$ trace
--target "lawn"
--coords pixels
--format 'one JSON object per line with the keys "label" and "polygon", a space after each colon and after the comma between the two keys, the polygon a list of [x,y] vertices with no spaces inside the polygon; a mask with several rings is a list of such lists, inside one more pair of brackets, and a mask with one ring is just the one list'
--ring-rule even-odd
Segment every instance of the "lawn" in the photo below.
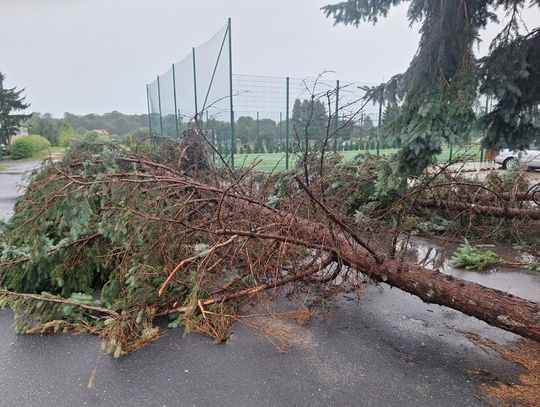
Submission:
{"label": "lawn", "polygon": [[62,159],[65,153],[66,149],[66,147],[49,147],[48,149],[37,153],[27,160],[36,161],[43,160],[48,158],[55,159]]}
{"label": "lawn", "polygon": [[66,149],[65,147],[49,147],[49,149],[38,152],[34,154],[30,157],[16,160],[12,160],[9,155],[4,157],[0,160],[0,169],[4,169],[8,167],[11,163],[28,162],[32,162],[41,161],[49,158],[55,160],[62,159],[65,153]]}
{"label": "lawn", "polygon": [[[263,171],[270,171],[274,170],[279,171],[285,170],[285,153],[266,153],[262,154],[239,154],[235,155],[235,168],[242,168],[253,164],[254,162],[258,162],[256,168]],[[480,161],[480,147],[476,145],[461,147],[454,147],[451,152],[450,148],[445,148],[437,158],[439,163],[444,163],[449,161],[451,154],[453,160],[459,159],[465,161]],[[358,151],[340,151],[344,161],[350,161],[358,154],[367,150],[356,150]],[[396,153],[399,149],[384,149],[379,151],[381,156],[390,155]],[[293,168],[298,156],[292,153],[290,156],[289,168]],[[368,150],[372,154],[376,154],[376,150]]]}

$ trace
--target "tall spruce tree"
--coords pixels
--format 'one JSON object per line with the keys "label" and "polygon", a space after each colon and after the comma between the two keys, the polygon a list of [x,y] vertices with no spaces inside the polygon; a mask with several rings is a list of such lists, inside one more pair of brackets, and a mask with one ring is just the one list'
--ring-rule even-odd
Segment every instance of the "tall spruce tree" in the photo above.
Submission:
{"label": "tall spruce tree", "polygon": [[[417,51],[406,72],[394,76],[385,84],[368,89],[368,96],[374,100],[401,104],[399,117],[392,121],[393,133],[398,135],[401,147],[396,173],[407,176],[417,174],[435,161],[445,142],[454,143],[466,140],[473,127],[480,124],[487,134],[483,143],[488,147],[503,147],[522,148],[538,137],[540,126],[537,107],[540,102],[540,31],[536,28],[524,34],[520,14],[524,7],[540,7],[540,0],[444,0],[436,1],[414,0],[349,0],[323,7],[326,16],[333,17],[336,23],[358,25],[362,23],[377,23],[392,7],[405,2],[409,3],[408,18],[411,23],[419,23],[421,37]],[[480,60],[476,58],[473,51],[475,43],[479,42],[479,33],[488,23],[497,21],[496,8],[504,10],[506,23],[491,45],[489,54]],[[478,121],[473,109],[479,87],[481,92],[494,98],[494,110]]]}
{"label": "tall spruce tree", "polygon": [[9,146],[11,137],[13,135],[18,131],[21,121],[25,120],[30,117],[30,115],[18,114],[13,114],[13,112],[19,112],[28,108],[31,104],[25,103],[25,97],[21,95],[25,89],[18,90],[15,88],[5,88],[4,85],[5,76],[0,72],[0,143],[2,143]]}

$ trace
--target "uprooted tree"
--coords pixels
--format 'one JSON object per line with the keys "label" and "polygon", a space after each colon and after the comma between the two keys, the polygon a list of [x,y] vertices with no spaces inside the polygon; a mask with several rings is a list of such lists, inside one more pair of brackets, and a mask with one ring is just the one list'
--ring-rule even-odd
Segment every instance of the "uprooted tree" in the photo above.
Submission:
{"label": "uprooted tree", "polygon": [[[338,165],[326,163],[325,177],[310,176],[310,187],[295,173],[265,174],[249,168],[240,171],[210,166],[201,133],[194,128],[184,137],[198,149],[166,143],[156,143],[153,150],[138,154],[110,145],[82,145],[72,149],[61,163],[49,163],[33,175],[27,191],[17,204],[13,218],[1,231],[0,303],[13,309],[19,332],[79,331],[95,333],[102,337],[105,349],[117,357],[143,346],[160,336],[156,320],[160,315],[170,317],[170,325],[207,333],[219,341],[226,338],[231,324],[241,319],[251,304],[269,304],[281,294],[311,293],[309,308],[341,292],[358,288],[366,277],[403,289],[427,302],[448,306],[519,335],[540,341],[540,312],[536,303],[414,265],[398,247],[405,227],[388,223],[397,216],[428,216],[415,206],[418,199],[435,199],[428,187],[448,179],[446,172],[424,174],[405,194],[391,201],[376,199],[377,175],[389,162],[369,156],[354,164]],[[463,182],[461,187],[472,198],[489,193],[481,184]],[[534,212],[534,202],[507,198],[500,204]],[[515,181],[498,193],[514,196],[518,193],[527,195],[527,186]],[[320,174],[320,160],[312,161],[313,174]],[[447,189],[446,193],[451,199],[456,187]],[[477,211],[466,216],[478,216]]]}

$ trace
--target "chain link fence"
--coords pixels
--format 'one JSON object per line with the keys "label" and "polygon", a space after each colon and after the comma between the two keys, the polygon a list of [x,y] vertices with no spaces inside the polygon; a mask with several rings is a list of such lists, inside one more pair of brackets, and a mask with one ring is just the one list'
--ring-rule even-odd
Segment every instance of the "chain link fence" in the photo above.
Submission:
{"label": "chain link fence", "polygon": [[[332,73],[323,73],[316,77],[299,78],[234,74],[232,70],[232,28],[230,20],[205,44],[193,48],[192,52],[146,86],[148,105],[150,135],[180,139],[185,127],[197,124],[202,129],[208,141],[230,166],[238,167],[252,164],[256,160],[262,157],[261,167],[268,169],[277,168],[289,169],[298,156],[314,150],[338,151],[348,160],[363,150],[379,155],[396,151],[395,137],[380,131],[381,125],[392,118],[398,107],[369,102],[364,99],[366,88],[378,84],[335,80]],[[483,161],[485,156],[472,134],[466,146],[447,146],[441,155],[440,161],[450,160],[457,154],[467,150],[472,161]]]}

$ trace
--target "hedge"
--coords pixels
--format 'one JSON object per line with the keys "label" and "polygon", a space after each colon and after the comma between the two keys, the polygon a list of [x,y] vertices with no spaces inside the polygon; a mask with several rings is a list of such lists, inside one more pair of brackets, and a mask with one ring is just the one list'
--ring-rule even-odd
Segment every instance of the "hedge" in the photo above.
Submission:
{"label": "hedge", "polygon": [[22,136],[18,137],[11,143],[10,152],[11,158],[15,160],[20,159],[27,158],[38,152],[48,149],[50,146],[50,142],[46,139],[38,135],[29,135],[27,136]]}

